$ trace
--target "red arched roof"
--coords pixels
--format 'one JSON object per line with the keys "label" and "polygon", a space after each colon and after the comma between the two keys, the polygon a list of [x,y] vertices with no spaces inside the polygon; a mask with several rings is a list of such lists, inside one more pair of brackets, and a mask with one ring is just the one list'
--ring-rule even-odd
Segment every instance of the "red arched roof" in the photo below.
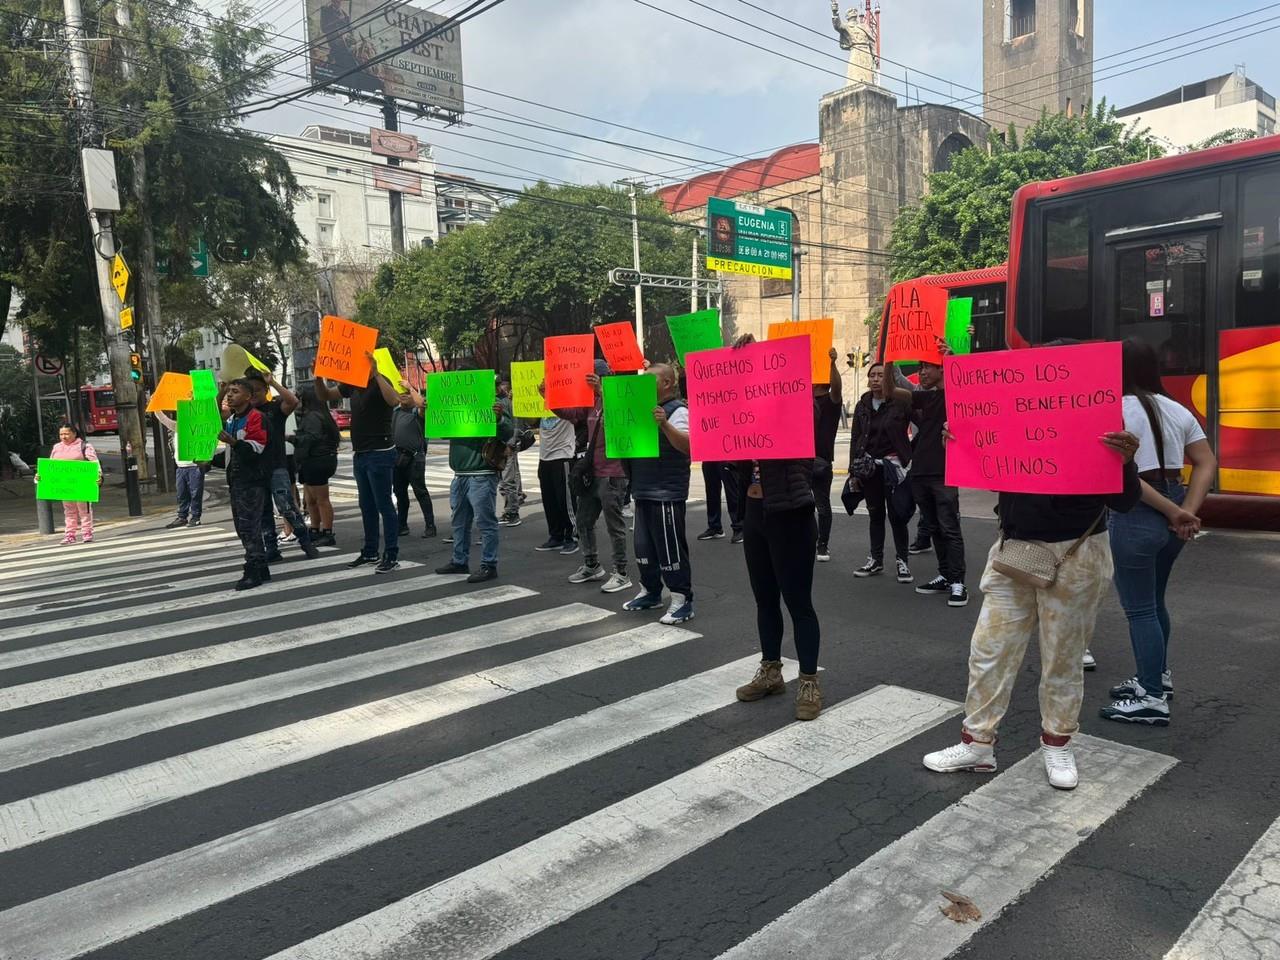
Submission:
{"label": "red arched roof", "polygon": [[658,189],[657,194],[672,214],[706,205],[708,197],[728,198],[765,189],[777,185],[811,177],[820,173],[820,151],[818,143],[787,146],[767,157],[748,160],[726,169],[709,172],[682,183],[674,184]]}

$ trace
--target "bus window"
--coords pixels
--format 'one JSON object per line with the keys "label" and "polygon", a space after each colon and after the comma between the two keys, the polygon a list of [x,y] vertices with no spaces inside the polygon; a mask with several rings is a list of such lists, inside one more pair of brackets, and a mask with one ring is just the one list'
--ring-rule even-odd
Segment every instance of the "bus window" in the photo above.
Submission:
{"label": "bus window", "polygon": [[1090,276],[1090,222],[1083,204],[1070,204],[1046,211],[1044,222],[1045,251],[1042,320],[1039,342],[1048,342],[1061,338],[1088,340],[1093,337]]}
{"label": "bus window", "polygon": [[1236,311],[1235,324],[1238,328],[1280,324],[1280,171],[1271,171],[1241,175],[1240,222],[1241,228],[1240,259],[1235,272],[1236,294]]}
{"label": "bus window", "polygon": [[960,288],[952,292],[952,297],[973,297],[972,321],[973,333],[971,345],[973,352],[980,352],[1006,349],[1004,295],[1005,285],[1000,283],[975,287]]}
{"label": "bus window", "polygon": [[1115,249],[1115,318],[1114,336],[1118,338],[1137,337],[1151,344],[1157,350],[1164,375],[1198,374],[1205,372],[1204,356],[1205,326],[1209,302],[1209,236],[1203,234],[1190,234],[1120,246]]}

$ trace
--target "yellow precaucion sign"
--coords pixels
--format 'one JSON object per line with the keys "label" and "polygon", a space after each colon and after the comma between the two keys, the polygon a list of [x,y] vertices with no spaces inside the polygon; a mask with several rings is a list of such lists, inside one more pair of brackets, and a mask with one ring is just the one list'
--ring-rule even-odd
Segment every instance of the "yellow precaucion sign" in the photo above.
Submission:
{"label": "yellow precaucion sign", "polygon": [[122,330],[126,330],[132,328],[134,322],[133,313],[133,308],[127,307],[120,310],[120,325]]}
{"label": "yellow precaucion sign", "polygon": [[117,253],[113,258],[111,274],[111,283],[122,304],[125,302],[128,285],[131,274],[121,254]]}
{"label": "yellow precaucion sign", "polygon": [[740,274],[770,279],[788,280],[792,279],[793,273],[791,266],[786,267],[752,263],[710,256],[706,258],[705,265],[708,270]]}

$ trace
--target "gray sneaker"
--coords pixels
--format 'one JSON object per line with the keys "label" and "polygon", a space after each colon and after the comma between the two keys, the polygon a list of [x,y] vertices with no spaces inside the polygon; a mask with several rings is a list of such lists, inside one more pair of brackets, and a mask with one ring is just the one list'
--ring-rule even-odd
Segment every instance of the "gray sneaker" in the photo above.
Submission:
{"label": "gray sneaker", "polygon": [[568,578],[569,582],[574,583],[583,583],[600,581],[606,579],[607,574],[603,568],[598,565],[591,567],[583,564],[572,574]]}
{"label": "gray sneaker", "polygon": [[600,588],[602,593],[612,593],[621,591],[629,588],[633,585],[631,580],[623,573],[614,572]]}

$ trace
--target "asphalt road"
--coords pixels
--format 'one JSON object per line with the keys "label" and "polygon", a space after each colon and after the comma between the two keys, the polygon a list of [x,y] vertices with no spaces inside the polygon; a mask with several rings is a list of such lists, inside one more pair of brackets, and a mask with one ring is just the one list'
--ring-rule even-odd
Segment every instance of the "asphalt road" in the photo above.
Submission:
{"label": "asphalt road", "polygon": [[[1096,718],[1108,686],[1133,672],[1126,627],[1113,596],[1103,605],[1093,646],[1101,667],[1087,677],[1079,792],[1053,793],[1038,770],[1035,649],[1029,653],[999,744],[997,777],[937,776],[920,767],[921,754],[956,741],[968,639],[981,604],[976,579],[996,530],[989,520],[965,522],[972,604],[957,610],[886,578],[851,578],[866,552],[866,518],[836,516],[831,563],[817,565],[815,595],[823,631],[824,718],[812,725],[793,724],[791,694],[744,706],[731,698],[758,653],[741,549],[724,540],[692,544],[697,616],[684,631],[656,628],[657,616],[618,613],[622,600],[564,580],[581,559],[533,552],[547,532],[536,507],[503,535],[499,581],[474,587],[430,578],[449,547],[412,536],[401,543],[406,567],[389,578],[345,571],[336,554],[278,565],[272,591],[233,596],[238,554],[220,505],[199,532],[165,534],[144,523],[104,532],[94,546],[7,552],[0,591],[0,958],[83,956],[124,960],[493,956],[547,960],[748,957],[1054,958],[1279,957],[1280,878],[1265,878],[1236,920],[1254,939],[1214,954],[1203,943],[1233,944],[1196,917],[1255,845],[1274,852],[1280,814],[1280,763],[1270,710],[1280,671],[1280,537],[1214,533],[1188,547],[1174,575],[1173,725],[1163,729],[1122,726]],[[941,915],[943,888],[971,897],[983,919],[961,925]],[[358,515],[352,502],[339,502],[341,552],[358,547]],[[917,583],[934,574],[931,557],[915,557]]]}

